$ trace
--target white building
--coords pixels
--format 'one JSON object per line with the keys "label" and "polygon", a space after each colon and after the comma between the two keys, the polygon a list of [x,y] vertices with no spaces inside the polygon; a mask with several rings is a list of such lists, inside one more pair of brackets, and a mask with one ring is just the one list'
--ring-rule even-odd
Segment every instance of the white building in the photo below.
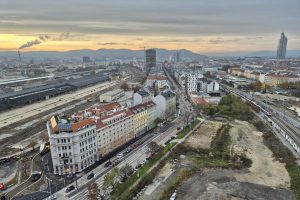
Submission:
{"label": "white building", "polygon": [[186,89],[188,93],[195,92],[197,92],[197,75],[194,73],[187,73],[186,76]]}
{"label": "white building", "polygon": [[215,81],[210,81],[212,82],[207,83],[206,88],[207,86],[206,91],[208,93],[217,93],[221,92],[219,90],[219,83]]}
{"label": "white building", "polygon": [[105,93],[100,95],[99,98],[100,102],[111,102],[116,101],[122,97],[126,95],[125,94],[124,90],[120,89],[114,89],[116,90],[109,91]]}
{"label": "white building", "polygon": [[47,123],[47,129],[48,131],[51,149],[51,154],[54,171],[54,174],[60,174],[58,175],[69,174],[73,174],[81,171],[95,163],[96,157],[97,144],[96,135],[96,124],[94,120],[90,118],[77,122],[71,122],[66,119],[61,119],[57,116],[53,116]]}
{"label": "white building", "polygon": [[136,105],[141,104],[146,102],[151,101],[153,96],[148,92],[144,90],[141,90],[137,91],[135,94],[134,92],[133,99],[133,105]]}
{"label": "white building", "polygon": [[153,100],[157,106],[157,116],[162,119],[165,119],[170,116],[176,112],[176,96],[173,92],[169,91],[166,91],[156,96]]}

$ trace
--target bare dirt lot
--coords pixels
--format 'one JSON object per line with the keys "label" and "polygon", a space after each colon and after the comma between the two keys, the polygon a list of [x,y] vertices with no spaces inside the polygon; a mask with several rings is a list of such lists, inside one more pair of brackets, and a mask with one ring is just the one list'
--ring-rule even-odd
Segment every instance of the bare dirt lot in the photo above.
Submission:
{"label": "bare dirt lot", "polygon": [[216,135],[217,131],[224,123],[216,121],[211,121],[207,120],[202,124],[201,128],[197,129],[193,134],[189,136],[185,142],[185,146],[186,145],[192,148],[196,149],[200,148],[205,149],[209,149],[213,137]]}
{"label": "bare dirt lot", "polygon": [[[174,168],[173,173],[162,182],[156,181],[146,189],[147,193],[141,196],[145,199],[161,199],[156,195],[161,194],[172,194],[176,187],[177,195],[177,199],[192,200],[239,200],[243,199],[280,200],[295,200],[295,195],[290,189],[290,177],[284,165],[278,161],[274,159],[273,154],[263,143],[262,133],[257,131],[253,125],[243,121],[237,121],[229,122],[229,128],[227,133],[229,133],[229,153],[231,158],[237,155],[248,158],[253,162],[250,168],[234,169],[221,164],[227,160],[220,160],[220,158],[215,158],[210,155],[204,155],[197,149],[206,149],[211,152],[211,144],[217,134],[218,130],[227,122],[211,121],[206,122],[185,141],[184,146],[191,149],[191,152],[185,150],[184,156],[179,153],[178,162]],[[184,170],[188,171],[199,163],[210,168],[201,167],[194,171],[193,175],[186,178],[178,185],[170,190],[165,190],[174,184],[174,180],[178,177],[180,170]],[[164,170],[161,170],[156,178],[164,176]],[[213,166],[224,166],[224,169]],[[195,161],[189,158],[200,159]]]}
{"label": "bare dirt lot", "polygon": [[233,123],[231,123],[232,127],[230,130],[230,134],[232,142],[232,149],[235,154],[244,154],[252,160],[252,165],[247,172],[239,172],[235,174],[236,179],[240,181],[254,183],[274,187],[288,188],[290,185],[290,178],[284,164],[274,159],[273,154],[263,143],[262,133],[257,131],[254,126],[246,122],[242,121],[236,121]]}

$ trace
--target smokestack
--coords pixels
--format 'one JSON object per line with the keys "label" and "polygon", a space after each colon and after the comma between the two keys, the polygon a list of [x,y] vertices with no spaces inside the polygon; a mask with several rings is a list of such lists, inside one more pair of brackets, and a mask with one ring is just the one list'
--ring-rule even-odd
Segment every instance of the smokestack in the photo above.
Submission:
{"label": "smokestack", "polygon": [[21,61],[21,54],[19,49],[18,51],[18,55],[20,63]]}

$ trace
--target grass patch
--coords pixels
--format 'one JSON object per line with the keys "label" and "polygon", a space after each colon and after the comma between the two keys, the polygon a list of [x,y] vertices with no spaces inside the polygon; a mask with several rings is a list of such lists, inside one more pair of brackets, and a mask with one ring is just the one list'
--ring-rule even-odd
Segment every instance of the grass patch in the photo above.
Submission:
{"label": "grass patch", "polygon": [[[138,192],[141,189],[147,185],[151,184],[155,176],[149,173],[147,173],[149,169],[153,166],[168,152],[177,144],[175,143],[171,143],[167,145],[166,145],[160,153],[154,156],[133,174],[124,182],[117,185],[115,188],[113,195],[116,199],[120,200],[124,200],[133,198]],[[130,190],[129,189],[139,178],[140,180],[137,187],[135,187]],[[158,171],[157,168],[156,171]]]}
{"label": "grass patch", "polygon": [[194,120],[191,124],[191,126],[186,126],[181,132],[180,131],[176,137],[176,139],[180,139],[184,138],[184,136],[192,130],[200,121],[201,120],[198,119]]}

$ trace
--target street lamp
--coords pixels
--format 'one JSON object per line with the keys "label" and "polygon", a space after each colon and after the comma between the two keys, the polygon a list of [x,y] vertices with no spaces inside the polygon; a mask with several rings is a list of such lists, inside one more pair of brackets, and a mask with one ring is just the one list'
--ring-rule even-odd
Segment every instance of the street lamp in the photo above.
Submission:
{"label": "street lamp", "polygon": [[51,186],[51,182],[53,181],[46,176],[46,180],[47,180],[50,193],[50,195],[52,195]]}

